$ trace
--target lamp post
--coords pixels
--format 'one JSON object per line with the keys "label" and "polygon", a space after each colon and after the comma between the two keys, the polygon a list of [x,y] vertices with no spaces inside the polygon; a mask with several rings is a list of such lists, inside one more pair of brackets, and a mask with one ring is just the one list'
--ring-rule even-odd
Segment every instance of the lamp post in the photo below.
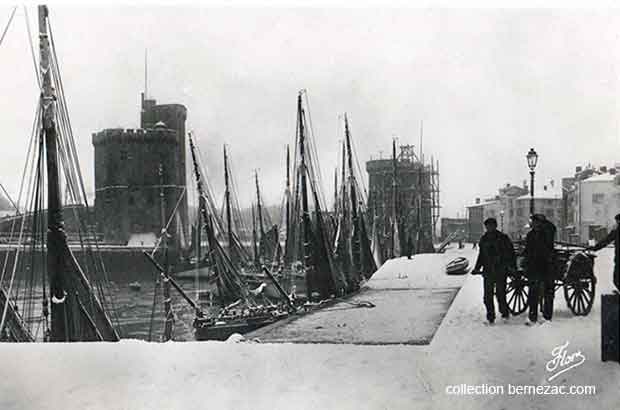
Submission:
{"label": "lamp post", "polygon": [[531,148],[526,156],[528,166],[530,170],[530,174],[531,178],[530,183],[530,215],[534,215],[534,180],[535,168],[537,164],[538,156],[535,150]]}
{"label": "lamp post", "polygon": [[500,229],[503,233],[504,231],[504,217],[505,211],[502,209],[499,214],[500,214]]}

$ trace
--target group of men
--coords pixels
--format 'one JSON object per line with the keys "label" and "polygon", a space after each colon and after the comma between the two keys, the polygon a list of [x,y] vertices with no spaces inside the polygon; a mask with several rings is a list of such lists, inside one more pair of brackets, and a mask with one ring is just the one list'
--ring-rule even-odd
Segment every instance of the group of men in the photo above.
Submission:
{"label": "group of men", "polygon": [[[554,245],[556,227],[541,214],[534,214],[531,219],[531,228],[525,239],[525,249],[523,253],[525,273],[529,283],[529,292],[527,297],[529,313],[526,325],[532,325],[538,322],[539,303],[542,298],[542,310],[543,322],[552,320],[555,288]],[[489,218],[484,221],[485,231],[479,242],[479,254],[472,274],[483,274],[484,294],[483,299],[486,310],[486,319],[489,324],[493,324],[496,318],[494,294],[497,298],[499,311],[504,321],[509,319],[510,313],[506,298],[506,286],[507,276],[517,270],[516,257],[513,245],[509,237],[497,229],[497,222],[495,218]],[[594,246],[585,249],[595,251],[615,242],[615,251],[614,284],[620,289],[619,259],[620,239],[617,228],[620,223],[620,213],[614,217],[617,225],[604,239]]]}

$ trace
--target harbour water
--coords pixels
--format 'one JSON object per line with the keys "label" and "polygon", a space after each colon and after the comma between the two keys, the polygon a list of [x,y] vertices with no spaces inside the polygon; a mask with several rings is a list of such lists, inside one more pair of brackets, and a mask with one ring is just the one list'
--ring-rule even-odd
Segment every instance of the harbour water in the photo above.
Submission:
{"label": "harbour water", "polygon": [[[150,281],[143,278],[139,282],[119,281],[110,282],[110,292],[112,296],[112,311],[110,315],[113,321],[119,325],[121,338],[126,338],[157,342],[162,339],[164,324],[164,314],[163,293],[161,283],[156,284],[154,276]],[[192,324],[195,314],[194,310],[181,296],[175,289],[171,287],[171,294],[172,308],[174,315],[173,338],[177,341],[193,341],[193,331]],[[43,291],[40,286],[36,286],[33,293],[17,298],[17,303],[37,340],[43,341],[44,328],[42,320],[41,305]],[[219,307],[209,298],[209,294],[216,294],[215,284],[207,285],[204,281],[185,280],[177,282],[193,301],[197,301],[205,313],[216,313]],[[25,299],[34,300],[31,311],[27,311],[23,303]],[[24,288],[26,284],[21,281],[15,281],[14,288]]]}
{"label": "harbour water", "polygon": [[[155,284],[155,280],[146,282],[140,280],[140,290],[131,289],[128,282],[113,282],[111,288],[114,298],[115,316],[121,328],[121,337],[144,340],[160,341],[163,334],[164,322],[164,310],[162,286]],[[195,316],[194,310],[179,294],[175,289],[171,288],[172,307],[174,314],[173,339],[179,341],[186,341],[193,340],[193,332],[192,323]],[[208,298],[208,292],[215,292],[214,286],[196,282],[192,280],[178,281],[181,287],[194,301],[198,301],[204,312],[214,312],[217,308]]]}

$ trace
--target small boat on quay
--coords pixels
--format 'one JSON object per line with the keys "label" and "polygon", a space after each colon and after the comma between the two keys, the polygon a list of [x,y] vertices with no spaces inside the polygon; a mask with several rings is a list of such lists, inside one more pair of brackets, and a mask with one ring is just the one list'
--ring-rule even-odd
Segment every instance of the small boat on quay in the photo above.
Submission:
{"label": "small boat on quay", "polygon": [[468,273],[469,262],[467,258],[463,257],[458,257],[450,261],[446,266],[446,273],[449,275],[462,275]]}
{"label": "small boat on quay", "polygon": [[140,282],[136,281],[129,283],[128,286],[130,290],[137,292],[141,290],[141,286]]}

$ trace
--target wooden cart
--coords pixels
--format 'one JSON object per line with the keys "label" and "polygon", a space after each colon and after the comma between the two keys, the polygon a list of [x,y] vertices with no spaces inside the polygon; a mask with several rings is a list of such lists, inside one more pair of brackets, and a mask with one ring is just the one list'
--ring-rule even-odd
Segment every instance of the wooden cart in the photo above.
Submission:
{"label": "wooden cart", "polygon": [[[555,291],[562,288],[567,305],[574,315],[579,316],[588,315],[592,308],[595,298],[596,280],[593,269],[595,255],[578,246],[560,242],[556,242],[554,246],[554,255],[552,263],[555,277]],[[524,242],[515,242],[515,249],[517,256],[517,271],[510,274],[507,279],[506,290],[507,300],[510,312],[514,315],[519,315],[528,309],[527,301],[530,283],[525,274],[523,251],[524,247]]]}

